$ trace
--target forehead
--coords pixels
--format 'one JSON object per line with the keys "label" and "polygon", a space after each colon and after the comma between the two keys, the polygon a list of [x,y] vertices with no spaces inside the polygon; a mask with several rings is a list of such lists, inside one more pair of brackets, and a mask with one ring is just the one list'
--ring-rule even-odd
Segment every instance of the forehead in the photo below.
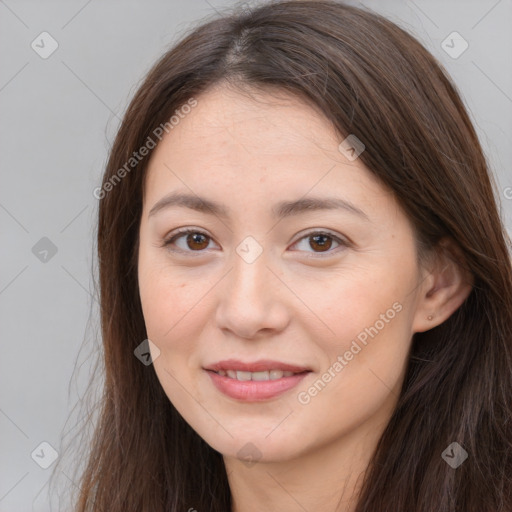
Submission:
{"label": "forehead", "polygon": [[[263,182],[271,176],[276,180],[290,172],[298,179],[318,177],[318,173],[327,172],[335,163],[355,167],[363,167],[357,162],[350,162],[337,150],[341,139],[329,121],[316,109],[295,96],[282,91],[263,92],[259,91],[238,91],[225,86],[217,86],[196,97],[197,105],[185,115],[180,116],[179,122],[166,134],[153,152],[147,174],[165,162],[169,166],[192,172],[198,170],[206,177],[214,179],[220,178],[219,168],[226,179],[232,173],[249,179],[257,176],[257,183]],[[316,173],[311,171],[311,167],[317,169]]]}
{"label": "forehead", "polygon": [[244,93],[225,87],[216,87],[195,98],[197,103],[163,138],[153,152],[147,171],[144,203],[146,212],[165,195],[176,190],[208,197],[232,206],[232,211],[243,211],[251,202],[257,205],[275,204],[283,200],[294,200],[307,194],[317,196],[341,196],[364,209],[373,207],[378,199],[389,205],[390,195],[358,158],[351,162],[337,149],[342,139],[329,121],[314,108],[295,96],[280,92],[265,93],[257,92]]}
{"label": "forehead", "polygon": [[230,159],[247,159],[255,155],[259,158],[270,156],[276,157],[286,152],[290,158],[323,149],[332,151],[337,149],[339,137],[330,123],[319,111],[296,96],[275,90],[270,91],[236,90],[226,86],[217,86],[197,97],[197,104],[164,139],[164,146],[168,141],[168,147],[178,147],[182,151],[195,150],[198,155],[208,153],[210,159],[218,158],[222,159],[227,152]]}

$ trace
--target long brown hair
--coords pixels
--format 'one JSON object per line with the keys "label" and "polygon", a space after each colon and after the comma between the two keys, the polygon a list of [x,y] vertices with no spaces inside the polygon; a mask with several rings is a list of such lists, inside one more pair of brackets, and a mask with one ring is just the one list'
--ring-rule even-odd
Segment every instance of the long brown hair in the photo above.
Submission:
{"label": "long brown hair", "polygon": [[[285,91],[299,96],[323,112],[343,138],[353,133],[367,146],[359,159],[396,197],[414,226],[421,255],[447,236],[454,241],[475,284],[461,307],[441,325],[413,336],[410,360],[397,407],[374,453],[359,496],[357,512],[495,512],[512,510],[512,271],[505,230],[497,206],[497,188],[459,93],[445,70],[416,39],[380,15],[333,1],[289,1],[265,3],[252,10],[234,11],[204,22],[161,57],[146,77],[130,103],[110,153],[99,202],[98,247],[104,382],[97,424],[86,457],[87,464],[77,483],[76,512],[196,511],[230,512],[231,497],[222,455],[205,443],[177,412],[165,394],[151,365],[140,364],[133,351],[147,337],[138,292],[137,269],[138,239],[147,156],[127,170],[126,163],[181,106],[223,80],[234,86]],[[468,452],[469,459],[454,470],[440,455],[454,441]]]}

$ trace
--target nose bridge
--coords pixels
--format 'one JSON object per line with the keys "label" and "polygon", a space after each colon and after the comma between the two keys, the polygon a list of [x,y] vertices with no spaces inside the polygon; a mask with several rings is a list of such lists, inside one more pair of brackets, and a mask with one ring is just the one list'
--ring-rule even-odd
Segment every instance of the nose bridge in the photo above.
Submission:
{"label": "nose bridge", "polygon": [[269,280],[271,273],[268,268],[269,260],[267,251],[263,251],[263,247],[254,239],[246,239],[237,247],[232,259],[232,269],[230,273],[230,297],[241,303],[246,300],[253,301],[254,307],[260,307],[267,299]]}
{"label": "nose bridge", "polygon": [[286,309],[282,303],[283,295],[275,288],[278,283],[269,268],[271,264],[269,256],[270,251],[264,251],[262,246],[255,240],[248,236],[236,249],[232,256],[230,264],[231,269],[226,278],[228,283],[223,289],[219,298],[217,317],[219,327],[228,328],[239,336],[248,337],[255,335],[257,331],[267,328],[280,329],[286,325],[287,319]]}

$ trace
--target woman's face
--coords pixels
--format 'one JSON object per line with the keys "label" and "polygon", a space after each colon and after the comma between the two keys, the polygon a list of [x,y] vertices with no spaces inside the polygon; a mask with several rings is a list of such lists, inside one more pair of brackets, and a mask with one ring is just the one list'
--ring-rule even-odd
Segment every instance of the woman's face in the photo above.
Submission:
{"label": "woman's face", "polygon": [[[339,151],[340,140],[326,119],[295,97],[257,94],[253,99],[220,86],[196,98],[198,102],[160,142],[149,162],[141,223],[138,275],[143,312],[158,378],[171,403],[199,435],[223,456],[264,461],[289,460],[348,438],[362,439],[385,426],[397,402],[413,333],[424,328],[424,319],[418,308],[423,276],[417,264],[412,227],[393,197],[353,155]],[[207,369],[217,364],[234,372],[262,360],[252,373],[231,373],[223,377]],[[159,202],[178,193],[187,198],[165,204]],[[201,208],[208,201],[217,205],[218,211]],[[177,229],[190,229],[192,233],[177,234]],[[279,372],[293,366],[293,375]],[[320,201],[332,201],[320,209]]]}

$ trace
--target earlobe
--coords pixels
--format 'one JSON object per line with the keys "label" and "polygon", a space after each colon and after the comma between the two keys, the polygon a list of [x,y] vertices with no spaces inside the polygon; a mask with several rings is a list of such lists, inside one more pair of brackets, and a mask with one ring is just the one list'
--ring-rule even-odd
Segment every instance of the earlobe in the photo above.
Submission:
{"label": "earlobe", "polygon": [[467,271],[464,266],[464,257],[456,245],[448,239],[443,239],[439,245],[436,263],[425,282],[426,286],[422,287],[412,327],[412,332],[423,332],[439,325],[449,318],[463,303],[469,295],[473,287],[474,280],[472,274]]}

